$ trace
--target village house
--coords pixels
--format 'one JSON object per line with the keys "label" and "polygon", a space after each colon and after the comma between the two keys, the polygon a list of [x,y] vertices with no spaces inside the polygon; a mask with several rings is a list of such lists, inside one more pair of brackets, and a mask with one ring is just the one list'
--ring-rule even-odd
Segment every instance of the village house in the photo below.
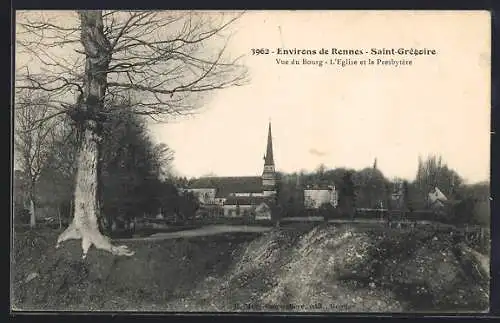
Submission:
{"label": "village house", "polygon": [[328,204],[334,207],[338,207],[338,193],[334,185],[309,185],[304,188],[304,207],[307,209],[319,209],[322,205]]}
{"label": "village house", "polygon": [[224,206],[224,216],[229,217],[254,217],[257,219],[271,219],[270,210],[270,204],[272,203],[268,198],[263,196],[251,197],[243,197],[231,196],[226,199]]}
{"label": "village house", "polygon": [[447,197],[446,197],[438,187],[435,187],[434,190],[428,193],[429,205],[432,208],[438,209],[444,207],[448,201]]}

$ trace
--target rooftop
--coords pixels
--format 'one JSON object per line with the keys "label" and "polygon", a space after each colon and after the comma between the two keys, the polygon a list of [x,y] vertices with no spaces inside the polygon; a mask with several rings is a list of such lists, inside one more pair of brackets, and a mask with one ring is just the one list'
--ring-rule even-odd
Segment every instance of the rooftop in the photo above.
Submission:
{"label": "rooftop", "polygon": [[241,177],[202,177],[191,182],[188,187],[191,188],[217,188],[216,197],[225,197],[232,193],[257,193],[262,192],[262,178],[259,176],[245,176]]}
{"label": "rooftop", "polygon": [[268,197],[261,197],[263,196],[255,197],[251,197],[233,196],[229,196],[226,200],[224,204],[227,205],[258,205],[264,202],[270,202],[271,199]]}
{"label": "rooftop", "polygon": [[311,184],[307,185],[303,185],[303,189],[308,190],[329,190],[335,187],[335,185],[333,184]]}

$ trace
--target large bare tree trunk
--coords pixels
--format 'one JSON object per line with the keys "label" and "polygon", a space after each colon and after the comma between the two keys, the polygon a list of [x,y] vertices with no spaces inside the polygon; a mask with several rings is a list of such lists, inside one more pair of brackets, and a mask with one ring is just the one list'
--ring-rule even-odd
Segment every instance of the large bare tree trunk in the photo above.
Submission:
{"label": "large bare tree trunk", "polygon": [[60,205],[58,205],[57,208],[58,221],[59,225],[59,229],[63,228],[62,227],[62,224],[61,209]]}
{"label": "large bare tree trunk", "polygon": [[36,224],[36,220],[35,199],[35,180],[33,180],[33,176],[29,176],[32,180],[28,183],[28,190],[27,194],[28,200],[28,206],[30,214],[30,227],[31,229],[35,228]]}
{"label": "large bare tree trunk", "polygon": [[69,239],[82,239],[83,258],[85,258],[89,249],[93,244],[96,248],[105,250],[117,255],[131,256],[135,253],[128,250],[127,246],[113,246],[108,238],[101,234],[99,230],[97,215],[100,213],[98,199],[98,175],[99,143],[100,139],[98,134],[99,118],[107,85],[107,72],[111,58],[109,42],[103,32],[102,11],[80,11],[81,29],[81,42],[86,52],[85,80],[83,92],[77,103],[77,121],[81,135],[80,145],[77,160],[77,170],[74,200],[74,217],[72,222],[69,226],[58,238],[56,248],[62,242]]}
{"label": "large bare tree trunk", "polygon": [[36,218],[34,200],[34,194],[32,193],[30,193],[29,198],[30,220],[30,228],[34,228],[36,225]]}

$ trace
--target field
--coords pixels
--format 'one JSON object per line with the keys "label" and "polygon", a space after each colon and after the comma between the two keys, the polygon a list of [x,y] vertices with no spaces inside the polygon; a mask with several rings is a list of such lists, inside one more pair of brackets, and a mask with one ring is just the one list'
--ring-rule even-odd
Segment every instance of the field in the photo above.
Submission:
{"label": "field", "polygon": [[488,258],[453,240],[447,233],[421,229],[408,232],[386,227],[371,228],[353,225],[333,224],[296,223],[281,226],[280,230],[268,227],[258,230],[229,229],[215,226],[193,234],[180,234],[160,233],[153,239],[134,239],[124,242],[137,252],[132,258],[116,257],[92,248],[86,260],[81,259],[80,241],[69,241],[59,250],[54,249],[58,231],[49,229],[16,233],[14,243],[14,259],[12,271],[12,307],[19,310],[140,311],[247,311],[394,312],[475,312],[487,310],[489,297]]}

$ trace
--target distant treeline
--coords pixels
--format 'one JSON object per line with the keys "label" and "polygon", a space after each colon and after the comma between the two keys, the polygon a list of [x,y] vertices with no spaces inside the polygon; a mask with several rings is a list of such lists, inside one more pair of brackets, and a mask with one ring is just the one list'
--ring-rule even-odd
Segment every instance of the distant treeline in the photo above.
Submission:
{"label": "distant treeline", "polygon": [[[304,186],[325,185],[335,185],[339,195],[339,209],[335,212],[341,212],[343,216],[354,217],[358,212],[358,216],[371,217],[371,213],[362,214],[356,209],[378,209],[382,204],[384,208],[394,209],[398,208],[412,216],[416,216],[422,219],[435,220],[438,213],[440,221],[462,223],[475,223],[489,226],[489,183],[485,182],[472,184],[466,184],[456,171],[450,168],[437,156],[430,156],[425,160],[419,157],[417,173],[412,181],[397,178],[389,179],[378,169],[375,162],[373,166],[358,170],[346,168],[329,169],[322,165],[314,172],[286,173],[279,173],[278,202],[283,210],[283,216],[298,216],[304,213],[304,201],[303,190]],[[428,195],[437,186],[445,195],[448,201],[443,208],[432,208]],[[400,193],[402,204],[396,206],[390,196],[395,193]],[[326,204],[324,208],[329,209]]]}

